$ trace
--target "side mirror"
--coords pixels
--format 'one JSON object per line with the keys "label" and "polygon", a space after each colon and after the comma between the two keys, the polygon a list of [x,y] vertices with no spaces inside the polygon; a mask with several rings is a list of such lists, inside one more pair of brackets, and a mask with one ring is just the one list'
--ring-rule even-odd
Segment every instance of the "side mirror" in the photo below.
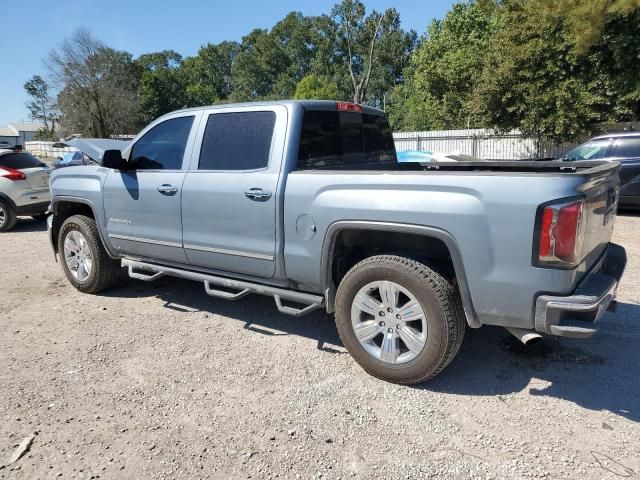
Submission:
{"label": "side mirror", "polygon": [[127,161],[122,158],[122,154],[120,150],[113,149],[115,150],[106,150],[103,155],[102,162],[102,166],[112,169],[119,170],[125,170],[127,165]]}

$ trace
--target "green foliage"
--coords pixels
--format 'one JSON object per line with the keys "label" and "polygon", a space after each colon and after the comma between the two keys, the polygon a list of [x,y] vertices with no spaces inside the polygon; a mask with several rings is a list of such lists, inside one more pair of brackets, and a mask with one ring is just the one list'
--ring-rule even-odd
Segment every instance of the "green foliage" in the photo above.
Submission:
{"label": "green foliage", "polygon": [[55,125],[59,117],[58,109],[54,98],[52,98],[49,92],[49,87],[45,80],[38,75],[35,75],[24,84],[24,88],[31,99],[26,105],[32,119],[41,121],[45,126],[41,131],[37,132],[36,136],[40,135],[48,138],[54,137]]}
{"label": "green foliage", "polygon": [[475,124],[470,103],[472,92],[477,84],[482,71],[483,61],[489,40],[495,30],[496,8],[494,4],[456,3],[444,20],[433,20],[429,26],[426,36],[411,58],[411,62],[405,73],[405,84],[399,86],[391,93],[389,105],[389,115],[395,128],[420,130],[425,129],[465,128],[471,124]]}
{"label": "green foliage", "polygon": [[331,80],[326,78],[322,78],[314,74],[309,74],[301,79],[298,83],[294,95],[294,99],[306,99],[329,100],[336,100],[340,98],[339,90],[337,84]]}
{"label": "green foliage", "polygon": [[184,107],[186,103],[186,97],[184,77],[180,68],[182,64],[182,56],[176,52],[171,50],[158,52],[141,55],[135,62],[140,74],[138,85],[138,99],[140,111],[140,124],[143,126],[159,116]]}
{"label": "green foliage", "polygon": [[235,42],[223,42],[219,44],[208,44],[199,49],[197,56],[186,59],[182,65],[183,74],[186,84],[186,102],[188,106],[210,105],[228,99],[233,90],[232,66],[239,51],[239,44]]}

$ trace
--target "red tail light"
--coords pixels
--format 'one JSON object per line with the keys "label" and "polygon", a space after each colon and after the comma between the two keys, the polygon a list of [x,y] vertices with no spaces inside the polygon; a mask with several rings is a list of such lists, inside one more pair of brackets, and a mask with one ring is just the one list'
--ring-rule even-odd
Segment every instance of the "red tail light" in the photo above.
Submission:
{"label": "red tail light", "polygon": [[545,265],[574,266],[580,262],[584,226],[583,217],[584,202],[581,200],[566,204],[553,205],[544,207],[539,223],[538,263]]}
{"label": "red tail light", "polygon": [[6,167],[0,167],[0,176],[7,179],[12,181],[16,181],[25,180],[26,178],[25,174],[18,170],[13,169]]}
{"label": "red tail light", "polygon": [[360,114],[363,110],[361,105],[349,102],[337,102],[336,106],[338,111],[347,111],[360,112]]}

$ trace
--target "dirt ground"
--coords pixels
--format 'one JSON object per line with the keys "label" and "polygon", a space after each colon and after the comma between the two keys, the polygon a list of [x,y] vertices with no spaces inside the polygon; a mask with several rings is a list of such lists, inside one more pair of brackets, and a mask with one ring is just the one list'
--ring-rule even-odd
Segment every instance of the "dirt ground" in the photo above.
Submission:
{"label": "dirt ground", "polygon": [[[150,285],[123,277],[119,287],[99,296],[84,295],[71,288],[51,254],[43,224],[24,218],[13,232],[0,235],[0,467],[0,478],[441,478],[564,478],[597,479],[640,478],[640,215],[618,216],[614,239],[626,247],[630,260],[620,288],[618,312],[606,314],[598,334],[589,340],[547,339],[539,348],[525,350],[501,328],[468,329],[460,355],[437,379],[416,388],[386,384],[365,374],[344,351],[329,317],[318,312],[298,320],[278,313],[270,299],[254,296],[236,303],[209,298],[199,283],[167,278]],[[16,463],[5,466],[23,438],[37,431],[30,451]]]}

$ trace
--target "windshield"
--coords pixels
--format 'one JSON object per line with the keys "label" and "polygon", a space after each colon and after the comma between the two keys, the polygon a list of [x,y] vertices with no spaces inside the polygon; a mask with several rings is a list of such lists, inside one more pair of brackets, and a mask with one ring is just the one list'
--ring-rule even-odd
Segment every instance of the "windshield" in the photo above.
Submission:
{"label": "windshield", "polygon": [[610,140],[593,140],[577,147],[566,154],[564,158],[567,160],[589,160],[600,159],[604,157],[611,142]]}

